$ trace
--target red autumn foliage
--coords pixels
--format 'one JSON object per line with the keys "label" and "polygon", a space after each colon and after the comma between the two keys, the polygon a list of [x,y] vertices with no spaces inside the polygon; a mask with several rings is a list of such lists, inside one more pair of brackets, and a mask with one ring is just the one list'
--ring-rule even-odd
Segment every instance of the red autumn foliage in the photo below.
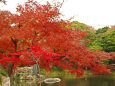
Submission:
{"label": "red autumn foliage", "polygon": [[[0,62],[4,67],[8,67],[10,61],[11,65],[12,63],[13,65],[14,70],[16,67],[24,65],[22,66],[29,66],[33,65],[37,63],[42,67],[46,69],[50,69],[50,64],[52,63],[53,59],[54,59],[59,55],[55,53],[51,53],[46,49],[42,49],[38,46],[31,46],[29,50],[27,51],[23,51],[11,53],[8,53],[9,56],[12,56],[10,57],[6,57],[4,56],[1,60],[0,58]],[[19,57],[16,57],[17,56]]]}
{"label": "red autumn foliage", "polygon": [[[68,69],[70,73],[76,73],[78,77],[79,76],[82,76],[84,73],[84,66],[86,69],[86,67],[90,69],[91,71],[96,73],[96,74],[100,73],[105,74],[103,73],[108,73],[110,72],[107,68],[103,63],[103,60],[107,59],[111,59],[115,58],[115,54],[113,53],[108,53],[101,51],[92,51],[88,48],[87,48],[82,40],[88,34],[84,31],[77,30],[79,31],[76,32],[74,31],[70,28],[66,28],[66,26],[70,24],[70,23],[71,22],[60,19],[61,13],[59,13],[59,11],[58,6],[49,4],[48,2],[46,5],[42,5],[32,0],[27,1],[24,6],[20,5],[17,8],[17,10],[18,14],[11,14],[10,12],[6,11],[1,11],[0,14],[0,21],[0,50],[1,54],[9,53],[5,56],[1,56],[0,62],[6,69],[10,62],[13,64],[13,68],[15,69],[15,67],[22,65],[32,65],[36,63],[40,64],[40,68],[44,68],[47,70],[51,70],[51,67],[56,66],[58,66],[64,69]],[[51,53],[50,53],[45,49],[49,49]]]}

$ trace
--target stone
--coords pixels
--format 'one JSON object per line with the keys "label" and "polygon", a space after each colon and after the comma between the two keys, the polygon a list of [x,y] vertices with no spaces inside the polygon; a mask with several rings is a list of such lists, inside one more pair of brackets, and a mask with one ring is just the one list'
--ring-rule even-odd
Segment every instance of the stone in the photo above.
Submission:
{"label": "stone", "polygon": [[10,86],[10,77],[8,77],[2,76],[2,86]]}
{"label": "stone", "polygon": [[44,79],[44,83],[51,84],[56,83],[61,81],[61,79],[59,78],[46,78],[48,79]]}

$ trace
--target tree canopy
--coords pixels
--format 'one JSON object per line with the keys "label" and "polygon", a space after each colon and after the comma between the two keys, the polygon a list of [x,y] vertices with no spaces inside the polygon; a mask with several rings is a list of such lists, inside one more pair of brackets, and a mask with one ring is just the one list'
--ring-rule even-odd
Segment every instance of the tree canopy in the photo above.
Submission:
{"label": "tree canopy", "polygon": [[110,33],[103,36],[102,35],[101,45],[104,51],[109,52],[115,52],[115,30],[111,32]]}
{"label": "tree canopy", "polygon": [[[111,59],[115,58],[114,53],[108,53],[101,51],[93,51],[86,47],[83,41],[82,41],[87,35],[87,31],[85,31],[79,30],[75,31],[71,28],[65,28],[70,25],[71,25],[71,22],[67,20],[67,21],[63,20],[60,18],[61,14],[59,11],[57,4],[51,5],[48,1],[46,5],[42,5],[32,0],[27,1],[24,6],[20,5],[17,8],[17,14],[13,14],[7,11],[1,11],[0,14],[0,42],[0,58],[1,56],[0,62],[5,70],[6,69],[8,68],[7,72],[11,71],[10,72],[9,75],[12,73],[13,67],[15,70],[16,66],[21,66],[20,61],[23,62],[25,58],[32,59],[30,58],[35,58],[39,59],[36,63],[40,64],[40,67],[49,70],[51,70],[53,66],[57,66],[62,68],[63,69],[68,69],[70,73],[76,73],[78,77],[79,76],[82,76],[84,73],[84,68],[82,67],[87,67],[89,68],[91,72],[98,74],[99,73],[105,74],[110,72],[111,71],[106,68],[108,67],[104,65],[102,61],[106,59]],[[49,49],[50,54],[47,52],[44,53],[42,49]],[[47,58],[46,58],[45,54],[46,55],[51,55]],[[14,63],[19,64],[15,66],[13,65],[15,65]],[[27,65],[32,64],[30,63],[29,63],[25,64]],[[40,45],[40,48],[36,47]],[[26,52],[28,54],[26,54],[22,52]],[[38,58],[42,56],[42,59]],[[55,54],[57,55],[55,57],[54,53]],[[32,63],[33,64],[36,62],[34,62]]]}
{"label": "tree canopy", "polygon": [[102,33],[106,32],[109,28],[107,25],[106,27],[100,28],[97,30],[96,29],[96,34]]}

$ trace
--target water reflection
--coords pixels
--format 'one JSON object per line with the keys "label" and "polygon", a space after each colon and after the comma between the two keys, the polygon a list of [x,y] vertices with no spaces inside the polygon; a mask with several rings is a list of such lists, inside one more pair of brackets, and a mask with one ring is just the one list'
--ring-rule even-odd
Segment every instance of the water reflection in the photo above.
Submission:
{"label": "water reflection", "polygon": [[[111,73],[111,75],[100,75],[87,78],[87,80],[83,79],[85,78],[74,79],[70,79],[69,80],[67,79],[63,79],[62,77],[61,82],[54,84],[48,84],[42,83],[42,86],[115,86],[115,75],[114,77]],[[28,81],[15,81],[17,80],[13,81],[15,80],[11,81],[11,86],[40,86],[40,84],[36,82]]]}

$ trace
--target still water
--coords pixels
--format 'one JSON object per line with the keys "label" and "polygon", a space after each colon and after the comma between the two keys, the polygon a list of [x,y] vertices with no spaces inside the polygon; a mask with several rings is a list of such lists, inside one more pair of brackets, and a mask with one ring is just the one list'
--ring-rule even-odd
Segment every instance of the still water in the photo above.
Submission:
{"label": "still water", "polygon": [[[53,84],[48,84],[42,83],[41,86],[115,86],[115,73],[113,73],[109,75],[100,75],[88,77],[87,79],[83,78],[73,79],[63,79],[63,77],[61,78],[61,82],[60,82]],[[31,80],[29,81],[30,80],[26,81],[22,81],[18,80],[19,81],[11,80],[11,86],[40,86],[40,84],[36,82],[32,82]]]}

